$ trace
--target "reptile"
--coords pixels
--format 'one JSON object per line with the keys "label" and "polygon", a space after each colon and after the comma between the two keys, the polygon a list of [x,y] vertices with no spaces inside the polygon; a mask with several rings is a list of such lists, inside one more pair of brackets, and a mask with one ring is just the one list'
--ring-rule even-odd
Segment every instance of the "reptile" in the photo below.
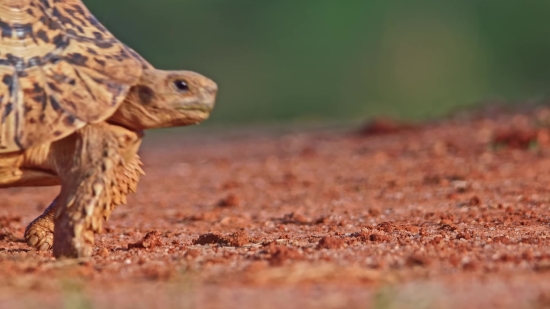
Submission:
{"label": "reptile", "polygon": [[94,237],[115,207],[126,202],[126,195],[136,190],[137,183],[143,172],[137,152],[146,129],[197,124],[208,118],[214,106],[218,88],[216,83],[207,77],[193,71],[170,71],[156,69],[133,50],[113,36],[89,11],[80,0],[0,0],[0,123],[0,188],[61,185],[60,192],[43,214],[29,224],[25,232],[25,239],[30,246],[43,250],[52,249],[55,258],[89,257],[93,254]]}

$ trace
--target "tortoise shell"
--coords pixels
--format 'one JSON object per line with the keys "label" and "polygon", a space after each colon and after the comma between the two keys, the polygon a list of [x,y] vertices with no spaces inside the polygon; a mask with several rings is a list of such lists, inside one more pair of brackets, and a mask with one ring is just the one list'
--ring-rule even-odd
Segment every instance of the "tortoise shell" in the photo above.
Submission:
{"label": "tortoise shell", "polygon": [[112,34],[94,17],[80,0],[0,0],[0,153],[24,150],[34,146],[63,138],[87,124],[101,122],[110,116],[123,101],[132,85],[138,81],[144,67],[148,65],[139,55],[122,43]]}

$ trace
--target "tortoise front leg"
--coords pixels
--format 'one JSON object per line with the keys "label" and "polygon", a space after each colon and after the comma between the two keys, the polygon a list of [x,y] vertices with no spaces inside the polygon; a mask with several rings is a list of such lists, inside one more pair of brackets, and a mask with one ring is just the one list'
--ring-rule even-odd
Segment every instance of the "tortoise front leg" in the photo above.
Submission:
{"label": "tortoise front leg", "polygon": [[[131,192],[136,192],[137,184],[141,175],[145,175],[142,169],[142,163],[138,155],[134,152],[137,150],[133,147],[125,147],[120,150],[125,153],[125,157],[133,155],[129,161],[124,160],[123,164],[117,167],[116,172],[116,180],[117,186],[113,188],[113,193],[112,204],[109,210],[114,210],[118,205],[126,203],[126,196]],[[28,245],[42,251],[51,249],[53,244],[54,222],[54,217],[57,210],[57,201],[58,197],[53,201],[40,216],[33,220],[27,227],[25,231],[25,239]],[[137,135],[133,137],[136,142],[140,141]]]}
{"label": "tortoise front leg", "polygon": [[52,154],[56,160],[56,165],[62,186],[54,219],[54,231],[53,254],[56,258],[66,257],[70,258],[87,257],[91,256],[94,243],[94,234],[102,229],[102,220],[110,211],[109,207],[112,203],[113,189],[116,185],[115,167],[122,163],[122,157],[119,152],[119,144],[117,138],[108,128],[107,124],[100,124],[88,125],[66,138],[52,144]]}

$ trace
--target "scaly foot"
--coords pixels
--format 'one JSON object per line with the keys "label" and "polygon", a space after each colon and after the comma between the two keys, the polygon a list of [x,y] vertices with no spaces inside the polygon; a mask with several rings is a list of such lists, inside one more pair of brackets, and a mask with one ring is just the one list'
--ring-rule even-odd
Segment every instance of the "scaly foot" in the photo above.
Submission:
{"label": "scaly foot", "polygon": [[40,251],[45,251],[51,249],[53,245],[54,219],[52,218],[54,217],[57,197],[47,208],[44,213],[31,222],[26,228],[24,237],[28,245]]}

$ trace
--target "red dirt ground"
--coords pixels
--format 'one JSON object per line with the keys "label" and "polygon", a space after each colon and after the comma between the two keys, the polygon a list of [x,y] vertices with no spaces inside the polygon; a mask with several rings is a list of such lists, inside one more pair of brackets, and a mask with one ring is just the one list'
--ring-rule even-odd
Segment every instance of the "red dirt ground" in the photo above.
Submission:
{"label": "red dirt ground", "polygon": [[279,308],[549,308],[550,304],[550,110],[541,109],[528,113],[491,113],[457,116],[447,120],[416,126],[397,124],[387,120],[376,121],[355,132],[332,129],[271,133],[258,130],[250,134],[204,133],[187,134],[185,129],[163,137],[150,133],[141,150],[147,176],[142,178],[137,192],[113,213],[104,233],[96,236],[97,247],[92,259],[81,261],[55,261],[50,254],[32,251],[20,241],[26,224],[41,212],[59,188],[31,188],[3,190],[0,202],[0,308]]}

